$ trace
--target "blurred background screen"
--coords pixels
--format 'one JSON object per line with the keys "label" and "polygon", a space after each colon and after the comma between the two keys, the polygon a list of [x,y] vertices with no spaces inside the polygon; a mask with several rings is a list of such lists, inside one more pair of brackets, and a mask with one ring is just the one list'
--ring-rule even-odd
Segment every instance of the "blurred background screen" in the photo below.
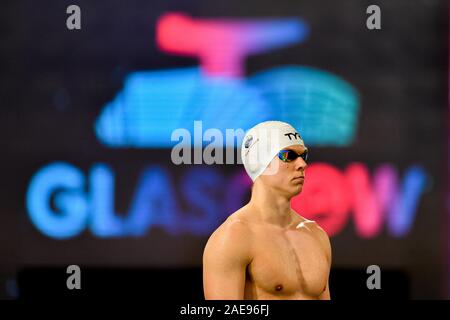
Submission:
{"label": "blurred background screen", "polygon": [[[241,140],[225,135],[226,129],[246,130],[262,120],[285,120],[298,129],[311,153],[303,192],[292,200],[294,210],[320,224],[332,238],[333,258],[331,290],[338,299],[364,292],[368,265],[378,265],[387,276],[381,280],[389,296],[418,299],[443,299],[448,297],[448,129],[448,25],[447,1],[300,1],[296,0],[162,1],[47,1],[3,2],[0,21],[2,32],[0,102],[1,157],[0,208],[0,298],[8,299],[40,293],[43,278],[49,280],[54,269],[59,271],[65,285],[65,267],[75,263],[93,277],[116,270],[121,278],[152,283],[190,278],[182,290],[186,297],[202,297],[201,267],[203,249],[210,235],[229,215],[249,201],[251,182],[238,160]],[[182,139],[197,147],[184,155],[191,163],[174,164],[173,149]],[[381,9],[381,29],[369,30],[367,8],[374,3]],[[217,147],[215,154],[223,163],[206,164],[201,154],[209,146]],[[70,29],[72,12],[67,8],[73,4],[79,7],[81,29]],[[210,137],[219,131],[225,139]]]}

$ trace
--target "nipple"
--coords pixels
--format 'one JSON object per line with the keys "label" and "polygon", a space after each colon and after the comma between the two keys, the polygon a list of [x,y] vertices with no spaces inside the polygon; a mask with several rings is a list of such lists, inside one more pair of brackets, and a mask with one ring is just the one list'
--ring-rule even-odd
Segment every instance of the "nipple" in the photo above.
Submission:
{"label": "nipple", "polygon": [[277,285],[275,289],[277,291],[281,291],[283,288],[284,287],[280,284],[281,285]]}

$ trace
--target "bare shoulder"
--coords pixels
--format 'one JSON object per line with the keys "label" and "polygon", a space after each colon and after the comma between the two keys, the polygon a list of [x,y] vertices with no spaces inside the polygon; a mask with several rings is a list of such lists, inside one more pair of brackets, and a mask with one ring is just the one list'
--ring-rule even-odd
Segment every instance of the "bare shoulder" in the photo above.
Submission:
{"label": "bare shoulder", "polygon": [[208,242],[225,241],[229,239],[235,241],[242,240],[247,237],[250,230],[250,226],[246,220],[238,217],[233,217],[231,216],[226,220],[213,232],[208,241]]}
{"label": "bare shoulder", "polygon": [[330,239],[328,235],[325,230],[321,227],[314,221],[312,224],[313,228],[312,229],[313,231],[317,236],[320,240],[325,251],[326,251],[329,262],[331,263],[331,259],[332,253]]}
{"label": "bare shoulder", "polygon": [[250,250],[252,234],[251,227],[247,219],[237,211],[228,217],[211,235],[205,247],[204,254],[204,258],[217,255],[226,256],[230,255],[239,258],[245,259],[250,256]]}
{"label": "bare shoulder", "polygon": [[321,227],[315,222],[314,223],[314,229],[317,235],[321,238],[325,245],[330,246],[330,239],[328,235],[325,230]]}
{"label": "bare shoulder", "polygon": [[330,239],[328,235],[324,229],[315,221],[313,220],[309,220],[298,215],[297,226],[297,228],[302,226],[306,226],[310,230],[319,238],[325,249],[331,253],[331,246]]}

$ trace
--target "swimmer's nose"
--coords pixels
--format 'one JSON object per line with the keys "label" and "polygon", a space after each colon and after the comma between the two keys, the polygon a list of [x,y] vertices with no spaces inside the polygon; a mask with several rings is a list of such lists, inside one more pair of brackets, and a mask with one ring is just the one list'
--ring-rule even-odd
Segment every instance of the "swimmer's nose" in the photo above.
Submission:
{"label": "swimmer's nose", "polygon": [[303,158],[299,157],[296,160],[295,165],[295,169],[298,170],[305,170],[308,166],[308,165]]}

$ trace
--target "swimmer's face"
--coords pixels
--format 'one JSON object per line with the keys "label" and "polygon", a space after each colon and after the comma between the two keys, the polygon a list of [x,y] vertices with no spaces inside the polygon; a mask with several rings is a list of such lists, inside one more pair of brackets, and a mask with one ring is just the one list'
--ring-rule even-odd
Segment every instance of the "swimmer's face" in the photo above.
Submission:
{"label": "swimmer's face", "polygon": [[[264,173],[269,173],[260,176],[266,185],[273,189],[285,194],[290,197],[297,195],[302,191],[305,175],[305,171],[307,164],[302,157],[298,157],[294,160],[287,162],[281,161],[277,155],[274,158],[266,169]],[[307,149],[305,147],[297,145],[293,145],[282,149],[285,150],[293,150],[299,155],[304,153]]]}

